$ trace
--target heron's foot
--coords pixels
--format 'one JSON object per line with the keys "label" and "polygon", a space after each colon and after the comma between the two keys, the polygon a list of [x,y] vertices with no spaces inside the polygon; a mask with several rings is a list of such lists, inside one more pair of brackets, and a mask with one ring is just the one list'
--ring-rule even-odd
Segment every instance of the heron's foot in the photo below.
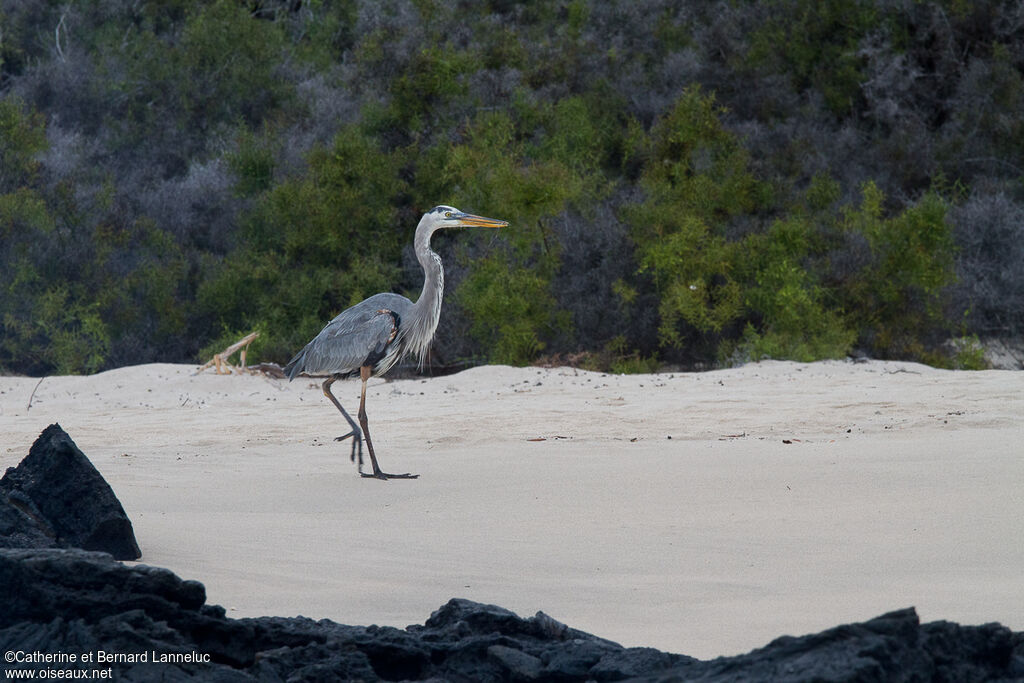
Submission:
{"label": "heron's foot", "polygon": [[360,475],[364,478],[376,478],[381,480],[396,479],[414,479],[420,476],[416,474],[405,473],[401,474],[396,474],[386,473],[379,470],[373,473],[364,473],[360,471]]}
{"label": "heron's foot", "polygon": [[361,470],[363,462],[362,451],[362,445],[363,439],[361,430],[356,429],[344,435],[335,438],[334,440],[339,442],[349,438],[353,439],[350,459],[352,462],[356,462],[357,454],[358,451],[358,463]]}
{"label": "heron's foot", "polygon": [[334,441],[342,441],[351,437],[358,441],[362,440],[361,430],[353,430],[341,436],[335,437]]}

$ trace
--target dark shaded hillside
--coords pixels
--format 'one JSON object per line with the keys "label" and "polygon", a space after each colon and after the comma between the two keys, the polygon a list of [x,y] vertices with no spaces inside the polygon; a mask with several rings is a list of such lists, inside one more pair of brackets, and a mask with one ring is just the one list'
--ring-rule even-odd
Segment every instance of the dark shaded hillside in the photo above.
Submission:
{"label": "dark shaded hillside", "polygon": [[858,352],[966,368],[980,365],[979,337],[1020,337],[1024,326],[1024,15],[1019,2],[796,0],[749,2],[273,2],[92,2],[61,5],[40,0],[5,0],[0,18],[0,368],[23,373],[82,372],[153,360],[189,361],[258,327],[262,359],[284,361],[339,310],[378,290],[417,294],[421,279],[409,243],[421,211],[442,202],[513,223],[502,235],[446,234],[434,239],[447,267],[448,299],[434,349],[434,364],[487,361],[526,363],[548,355],[621,371],[773,357],[807,360]]}

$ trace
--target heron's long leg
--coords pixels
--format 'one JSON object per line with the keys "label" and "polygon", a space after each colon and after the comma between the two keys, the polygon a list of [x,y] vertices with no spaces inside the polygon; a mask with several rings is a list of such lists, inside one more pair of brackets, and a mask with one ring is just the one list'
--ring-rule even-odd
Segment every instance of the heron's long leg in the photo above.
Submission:
{"label": "heron's long leg", "polygon": [[361,477],[371,477],[384,480],[394,478],[416,478],[420,475],[406,473],[402,474],[390,474],[381,471],[377,463],[368,428],[367,417],[365,410],[365,403],[366,385],[367,381],[371,375],[372,368],[367,366],[362,366],[360,373],[362,384],[358,417],[367,446],[373,470],[371,474],[363,473],[360,468]]}
{"label": "heron's long leg", "polygon": [[355,462],[358,449],[358,467],[361,472],[363,462],[362,455],[362,445],[363,437],[360,429],[333,394],[330,389],[331,385],[338,379],[335,377],[330,377],[323,383],[322,387],[324,395],[329,398],[338,409],[351,427],[351,431],[344,435],[335,438],[336,441],[341,441],[352,436],[353,440],[351,455],[351,460]]}

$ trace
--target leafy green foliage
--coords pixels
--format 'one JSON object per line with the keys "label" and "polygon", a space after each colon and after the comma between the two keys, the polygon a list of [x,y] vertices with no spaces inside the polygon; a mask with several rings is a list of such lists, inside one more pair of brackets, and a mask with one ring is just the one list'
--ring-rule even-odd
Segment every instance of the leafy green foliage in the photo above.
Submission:
{"label": "leafy green foliage", "polygon": [[469,331],[487,351],[487,358],[493,362],[524,365],[536,358],[545,347],[542,337],[546,336],[548,326],[566,322],[552,315],[552,300],[547,283],[539,274],[528,269],[512,267],[515,258],[499,252],[478,261],[473,271],[458,290],[457,299],[460,306],[468,311],[473,322]]}
{"label": "leafy green foliage", "polygon": [[9,326],[16,337],[25,344],[24,348],[14,350],[23,352],[37,363],[52,366],[57,374],[72,374],[97,372],[104,366],[111,341],[106,327],[98,312],[98,304],[85,302],[89,300],[80,293],[74,297],[63,284],[46,288],[35,300],[33,320],[11,320]]}
{"label": "leafy green foliage", "polygon": [[228,157],[229,166],[236,179],[236,189],[242,196],[253,196],[270,189],[277,164],[276,157],[280,152],[266,136],[258,136],[244,127],[239,132],[237,150]]}
{"label": "leafy green foliage", "polygon": [[[3,270],[11,275],[3,283],[3,294],[0,301],[0,366],[21,362],[33,369],[51,368],[55,371],[67,374],[99,371],[107,363],[110,346],[110,336],[107,323],[101,318],[99,301],[80,285],[66,283],[53,261],[36,266],[31,249],[26,239],[54,239],[55,224],[43,205],[26,190],[16,194],[0,197],[0,217],[13,250],[6,254]],[[20,233],[16,236],[10,235],[15,229]]]}
{"label": "leafy green foliage", "polygon": [[1020,258],[1024,137],[1024,35],[1014,31],[1013,3],[762,0],[753,3],[497,2],[256,2],[7,3],[0,21],[0,366],[19,372],[82,372],[155,359],[188,361],[255,328],[263,332],[254,353],[283,362],[338,311],[379,290],[415,296],[422,282],[408,243],[421,212],[440,202],[511,221],[508,230],[446,232],[434,241],[446,260],[449,296],[436,343],[438,359],[529,363],[540,357],[568,358],[618,372],[650,370],[662,362],[707,365],[761,358],[828,359],[856,351],[959,367],[981,367],[977,335],[1012,335],[1024,330],[1024,259]]}
{"label": "leafy green foliage", "polygon": [[[649,160],[641,180],[649,195],[644,202],[629,209],[642,270],[651,274],[660,294],[661,342],[667,347],[683,347],[701,335],[718,334],[742,327],[743,333],[723,341],[719,354],[746,360],[767,357],[809,360],[846,356],[859,337],[876,352],[924,358],[926,338],[941,329],[943,295],[953,280],[951,235],[945,219],[946,203],[932,192],[897,216],[886,217],[881,193],[873,182],[864,185],[862,204],[835,212],[836,183],[821,175],[814,178],[800,203],[792,208],[788,217],[772,221],[766,229],[740,235],[729,227],[735,216],[766,209],[770,192],[752,176],[744,149],[722,126],[713,99],[691,89],[682,96],[672,111],[652,128]],[[868,260],[831,288],[825,255],[836,232],[867,242]],[[820,233],[814,223],[833,226]]]}
{"label": "leafy green foliage", "polygon": [[39,165],[35,158],[46,146],[45,130],[40,113],[26,111],[25,103],[15,97],[0,99],[0,191],[15,189],[31,181],[37,172]]}
{"label": "leafy green foliage", "polygon": [[526,144],[519,138],[512,119],[503,113],[490,112],[479,115],[460,144],[442,146],[430,151],[421,172],[433,175],[417,184],[429,188],[435,197],[458,196],[463,208],[471,207],[474,212],[503,218],[513,225],[496,236],[487,256],[473,263],[466,277],[455,291],[454,303],[467,312],[473,321],[470,331],[492,361],[521,364],[537,356],[556,329],[566,327],[565,315],[558,312],[550,291],[550,279],[558,264],[558,251],[542,218],[557,213],[584,191],[581,177],[558,161],[529,161]]}
{"label": "leafy green foliage", "polygon": [[765,62],[782,61],[781,65],[773,64],[772,69],[788,72],[799,89],[815,88],[820,91],[832,112],[839,115],[848,113],[857,102],[864,77],[865,58],[859,53],[858,46],[866,34],[879,26],[879,12],[876,3],[859,0],[775,0],[764,4],[769,18],[752,34],[750,51],[747,56],[748,63],[761,68]]}
{"label": "leafy green foliage", "polygon": [[208,121],[228,121],[239,116],[250,122],[257,122],[283,92],[283,87],[273,68],[284,46],[284,39],[280,23],[255,20],[239,3],[226,0],[217,0],[190,17],[186,22],[179,47],[172,54],[177,61],[176,71],[186,77],[190,90],[184,108],[190,115],[190,123],[201,126]]}
{"label": "leafy green foliage", "polygon": [[943,325],[943,295],[954,281],[953,260],[953,245],[950,228],[946,220],[947,204],[939,195],[930,192],[898,215],[888,218],[883,215],[883,197],[877,186],[869,182],[862,189],[863,197],[859,207],[846,207],[842,222],[844,231],[864,237],[870,249],[871,261],[853,278],[839,284],[839,291],[855,323],[877,354],[922,355],[926,335]]}
{"label": "leafy green foliage", "polygon": [[[261,193],[252,211],[244,219],[245,244],[212,269],[198,291],[199,304],[226,330],[262,329],[261,346],[268,353],[279,357],[298,347],[339,311],[374,293],[390,289],[396,283],[398,254],[407,237],[397,226],[396,198],[406,190],[398,175],[399,156],[380,151],[372,140],[353,127],[340,132],[329,147],[315,148],[308,157],[308,173],[273,186]],[[251,166],[239,165],[240,173],[248,173]],[[241,175],[243,183],[252,175]]]}
{"label": "leafy green foliage", "polygon": [[746,265],[753,269],[745,291],[745,307],[759,324],[747,323],[733,359],[755,360],[765,358],[790,359],[804,362],[826,358],[842,358],[848,354],[856,340],[856,332],[834,306],[834,297],[820,282],[812,266],[814,255],[821,250],[811,222],[803,215],[774,222],[764,234],[754,235],[746,240]]}
{"label": "leafy green foliage", "polygon": [[719,332],[738,319],[743,311],[742,285],[736,278],[737,242],[726,237],[729,220],[737,214],[753,211],[763,202],[767,191],[749,172],[747,155],[737,139],[722,126],[719,116],[722,112],[712,96],[705,96],[697,87],[686,90],[669,113],[653,127],[641,183],[648,195],[644,202],[626,209],[627,219],[632,225],[642,272],[650,272],[660,295],[660,338],[664,345],[680,347],[687,341],[686,327],[698,333]]}
{"label": "leafy green foliage", "polygon": [[187,158],[201,150],[211,137],[222,133],[221,128],[241,121],[254,126],[291,96],[291,86],[275,71],[287,43],[280,23],[255,19],[242,4],[232,0],[219,0],[190,8],[181,20],[165,26],[163,13],[145,11],[132,22],[122,36],[101,46],[102,70],[112,107],[103,122],[118,133],[113,144],[126,152],[147,148],[170,172],[182,172],[187,166]]}
{"label": "leafy green foliage", "polygon": [[15,98],[0,100],[0,193],[0,244],[0,272],[4,273],[0,298],[0,367],[20,363],[33,368],[51,367],[65,373],[97,371],[105,364],[110,341],[106,326],[98,314],[98,305],[81,286],[69,286],[60,275],[60,270],[46,247],[50,245],[61,246],[62,239],[51,207],[37,185],[39,164],[35,157],[47,148],[43,118]]}

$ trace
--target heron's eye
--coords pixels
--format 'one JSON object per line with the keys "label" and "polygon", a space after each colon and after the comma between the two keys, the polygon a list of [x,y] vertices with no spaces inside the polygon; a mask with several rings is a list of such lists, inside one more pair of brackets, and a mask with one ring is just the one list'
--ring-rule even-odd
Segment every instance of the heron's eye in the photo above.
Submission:
{"label": "heron's eye", "polygon": [[452,213],[449,211],[444,213],[446,218],[450,218],[452,217]]}

